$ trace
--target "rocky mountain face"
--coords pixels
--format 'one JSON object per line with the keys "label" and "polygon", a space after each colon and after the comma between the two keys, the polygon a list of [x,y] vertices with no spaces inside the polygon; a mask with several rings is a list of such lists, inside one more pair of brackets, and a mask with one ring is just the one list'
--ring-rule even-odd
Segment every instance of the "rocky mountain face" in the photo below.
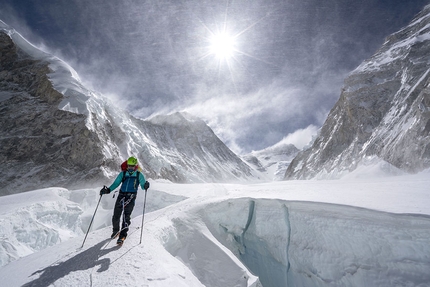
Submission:
{"label": "rocky mountain face", "polygon": [[0,131],[1,135],[0,144],[1,173],[0,184],[2,190],[7,190],[9,194],[24,189],[30,182],[34,182],[36,188],[45,186],[43,182],[52,180],[57,183],[71,184],[79,179],[86,180],[96,175],[96,172],[87,172],[101,163],[100,140],[86,128],[84,116],[61,110],[57,107],[64,96],[54,89],[47,75],[50,71],[47,62],[33,59],[16,46],[8,35],[0,32],[0,116],[1,120]]}
{"label": "rocky mountain face", "polygon": [[419,172],[430,167],[430,29],[430,6],[426,6],[407,27],[388,37],[382,47],[369,59],[365,61],[347,77],[339,99],[329,114],[318,137],[312,147],[302,152],[292,161],[285,174],[286,179],[335,178],[354,170],[360,165],[383,161],[401,170],[411,173]]}
{"label": "rocky mountain face", "polygon": [[168,116],[159,116],[147,121],[137,119],[123,111],[118,110],[99,94],[88,90],[81,84],[75,71],[62,61],[35,48],[12,29],[0,21],[0,120],[0,162],[0,195],[10,194],[28,190],[52,186],[62,186],[70,188],[79,188],[96,184],[109,184],[113,177],[118,174],[120,163],[130,155],[137,156],[147,178],[162,178],[176,182],[201,182],[234,181],[252,177],[252,170],[222,143],[205,123],[188,115],[179,113]]}
{"label": "rocky mountain face", "polygon": [[150,176],[157,178],[165,178],[175,182],[222,182],[249,179],[253,177],[253,173],[250,167],[246,164],[235,154],[229,149],[225,145],[203,121],[186,113],[175,113],[170,115],[160,115],[152,118],[146,121],[134,120],[137,127],[147,138],[147,145],[140,150],[140,155],[145,158],[144,165]]}

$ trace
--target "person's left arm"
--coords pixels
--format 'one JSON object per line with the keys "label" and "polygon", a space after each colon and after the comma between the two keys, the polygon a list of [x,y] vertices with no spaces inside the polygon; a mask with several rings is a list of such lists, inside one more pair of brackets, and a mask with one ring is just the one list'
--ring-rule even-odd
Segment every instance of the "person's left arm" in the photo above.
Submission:
{"label": "person's left arm", "polygon": [[144,173],[139,172],[139,182],[142,189],[146,189],[144,188],[146,180],[143,174]]}

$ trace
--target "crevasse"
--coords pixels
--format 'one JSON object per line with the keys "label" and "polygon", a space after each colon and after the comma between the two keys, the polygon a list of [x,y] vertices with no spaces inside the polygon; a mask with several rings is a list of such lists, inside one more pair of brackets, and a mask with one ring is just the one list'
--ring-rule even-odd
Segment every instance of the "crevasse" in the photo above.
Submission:
{"label": "crevasse", "polygon": [[396,286],[430,286],[430,224],[430,218],[426,216],[407,214],[394,214],[341,205],[307,202],[289,202],[280,200],[258,199],[247,199],[243,198],[225,201],[204,210],[205,224],[217,240],[233,252],[253,274],[258,276],[263,287],[288,286]]}

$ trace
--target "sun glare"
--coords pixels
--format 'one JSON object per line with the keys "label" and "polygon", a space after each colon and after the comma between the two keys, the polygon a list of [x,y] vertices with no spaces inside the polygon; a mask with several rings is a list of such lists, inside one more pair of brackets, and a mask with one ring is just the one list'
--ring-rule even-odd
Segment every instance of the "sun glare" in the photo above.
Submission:
{"label": "sun glare", "polygon": [[[202,52],[198,58],[199,61],[204,59],[208,60],[206,62],[210,68],[217,68],[220,75],[227,69],[236,90],[235,72],[241,66],[243,66],[241,62],[245,56],[260,61],[265,62],[265,61],[250,54],[245,52],[246,44],[241,36],[245,33],[250,30],[268,16],[268,14],[241,30],[235,31],[227,24],[229,22],[227,18],[228,7],[227,7],[224,21],[216,25],[212,24],[210,28],[205,22],[199,19],[202,26],[206,31],[206,35],[202,37],[204,45],[201,50]],[[233,25],[234,28],[237,25]]]}
{"label": "sun glare", "polygon": [[236,49],[235,48],[235,44],[234,37],[229,36],[227,33],[221,33],[219,34],[213,35],[211,39],[210,40],[210,53],[215,55],[220,60],[227,60],[232,57]]}

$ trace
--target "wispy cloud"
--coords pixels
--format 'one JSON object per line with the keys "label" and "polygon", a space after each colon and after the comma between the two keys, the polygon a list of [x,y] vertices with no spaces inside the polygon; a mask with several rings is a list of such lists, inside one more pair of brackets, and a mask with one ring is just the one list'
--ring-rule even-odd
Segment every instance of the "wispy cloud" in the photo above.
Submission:
{"label": "wispy cloud", "polygon": [[[214,130],[235,152],[242,153],[250,152],[251,150],[262,149],[278,142],[287,135],[303,128],[303,123],[311,127],[321,126],[331,106],[327,99],[331,97],[331,104],[339,97],[340,92],[337,88],[342,79],[342,75],[338,75],[329,82],[318,83],[313,87],[308,88],[304,84],[296,87],[289,87],[279,80],[254,92],[241,95],[233,94],[217,94],[213,92],[205,95],[203,100],[195,100],[193,104],[184,109],[189,112],[204,119]],[[311,140],[307,139],[305,143],[296,140],[295,144],[300,148]],[[247,145],[250,141],[253,145]]]}
{"label": "wispy cloud", "polygon": [[[174,1],[170,0],[148,1],[105,1],[101,0],[39,1],[2,0],[0,18],[13,27],[34,44],[64,60],[78,72],[85,85],[108,96],[116,102],[117,106],[143,118],[159,113],[187,110],[205,120],[224,141],[236,152],[247,152],[271,146],[296,131],[305,130],[310,126],[321,126],[328,112],[339,97],[343,78],[379,47],[384,37],[405,25],[427,0],[389,2],[381,0],[307,1],[260,0],[250,1]],[[220,29],[234,36],[234,51],[228,63],[222,62],[209,51],[208,38]]]}
{"label": "wispy cloud", "polygon": [[318,127],[313,125],[309,125],[309,126],[303,129],[299,129],[289,134],[285,137],[278,143],[275,145],[286,144],[292,144],[296,146],[297,148],[302,149],[306,146],[310,144],[314,137],[316,136],[319,129]]}

